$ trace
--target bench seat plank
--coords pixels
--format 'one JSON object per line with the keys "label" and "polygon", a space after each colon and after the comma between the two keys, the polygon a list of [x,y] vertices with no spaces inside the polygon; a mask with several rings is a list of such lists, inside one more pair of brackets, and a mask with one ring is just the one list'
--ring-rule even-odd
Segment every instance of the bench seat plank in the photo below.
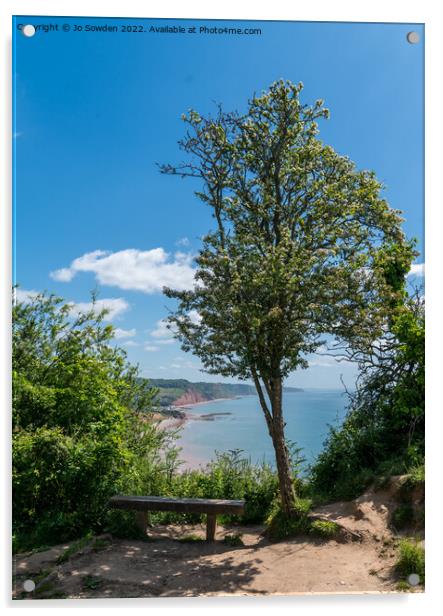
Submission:
{"label": "bench seat plank", "polygon": [[108,503],[111,508],[140,511],[171,511],[183,513],[230,514],[239,514],[244,512],[245,501],[241,500],[208,499],[192,498],[174,498],[151,496],[113,496]]}

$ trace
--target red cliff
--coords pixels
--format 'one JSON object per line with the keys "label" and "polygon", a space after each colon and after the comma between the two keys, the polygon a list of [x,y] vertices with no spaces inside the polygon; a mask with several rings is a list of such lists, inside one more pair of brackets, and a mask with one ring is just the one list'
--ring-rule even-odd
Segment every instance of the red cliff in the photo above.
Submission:
{"label": "red cliff", "polygon": [[210,399],[204,396],[199,392],[193,389],[190,389],[181,396],[176,400],[173,403],[174,406],[181,406],[190,405],[203,402],[209,401]]}

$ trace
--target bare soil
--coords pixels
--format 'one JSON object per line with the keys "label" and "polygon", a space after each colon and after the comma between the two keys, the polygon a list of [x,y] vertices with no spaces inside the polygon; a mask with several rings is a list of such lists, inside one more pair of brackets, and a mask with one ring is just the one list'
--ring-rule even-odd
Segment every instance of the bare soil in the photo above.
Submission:
{"label": "bare soil", "polygon": [[[301,593],[382,593],[395,591],[397,582],[394,566],[396,558],[396,538],[389,526],[389,516],[397,505],[395,488],[391,486],[384,490],[369,491],[354,501],[336,503],[314,510],[316,515],[336,521],[350,534],[341,533],[339,540],[316,540],[311,537],[300,537],[274,542],[263,536],[264,526],[218,527],[215,543],[204,542],[205,532],[203,525],[159,526],[150,529],[146,541],[124,540],[102,535],[95,547],[90,544],[74,554],[64,563],[57,564],[57,560],[70,544],[56,546],[47,551],[15,556],[14,597],[18,599],[56,598],[157,597],[236,595],[285,595]],[[243,545],[235,547],[224,542],[224,536],[241,533]],[[29,593],[23,590],[24,580],[37,581],[36,591]]]}

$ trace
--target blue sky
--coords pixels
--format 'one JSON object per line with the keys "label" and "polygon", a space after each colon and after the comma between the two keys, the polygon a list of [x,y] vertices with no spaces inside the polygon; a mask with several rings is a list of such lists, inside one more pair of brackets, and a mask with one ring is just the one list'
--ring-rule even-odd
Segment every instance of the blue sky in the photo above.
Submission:
{"label": "blue sky", "polygon": [[[303,100],[308,103],[323,97],[332,117],[320,125],[322,139],[355,161],[359,168],[373,169],[386,187],[385,195],[392,207],[404,211],[406,233],[417,238],[423,253],[423,81],[424,31],[422,25],[282,22],[237,22],[186,20],[154,20],[34,17],[17,18],[14,33],[15,279],[24,291],[49,290],[81,306],[89,301],[91,289],[98,288],[103,305],[110,306],[110,317],[131,360],[139,363],[144,376],[218,381],[223,379],[201,373],[199,359],[181,351],[178,343],[169,338],[162,322],[171,303],[160,293],[163,284],[186,286],[192,277],[192,256],[199,249],[199,238],[213,225],[209,210],[192,194],[198,184],[159,174],[156,163],[181,161],[176,143],[183,133],[182,113],[192,107],[204,114],[214,109],[214,101],[223,103],[226,110],[244,110],[249,97],[281,78],[304,83]],[[310,369],[290,376],[288,384],[306,387],[340,387],[340,373],[350,385],[356,369],[324,357],[312,357]],[[75,32],[74,25],[82,25],[197,26],[196,34]],[[200,26],[261,28],[261,35],[198,34]],[[58,24],[59,32],[38,31],[33,38],[25,38],[16,28],[20,23]],[[420,33],[421,43],[412,46],[405,39],[411,29]],[[68,33],[60,30],[64,23],[72,27]],[[414,269],[420,279],[421,266]],[[416,264],[425,262],[422,253]]]}

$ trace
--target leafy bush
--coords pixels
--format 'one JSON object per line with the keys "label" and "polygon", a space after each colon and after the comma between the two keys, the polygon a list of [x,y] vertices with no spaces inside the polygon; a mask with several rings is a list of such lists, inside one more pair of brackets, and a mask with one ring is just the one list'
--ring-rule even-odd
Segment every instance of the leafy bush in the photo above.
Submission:
{"label": "leafy bush", "polygon": [[[94,305],[87,314],[73,315],[72,306],[53,296],[40,295],[25,303],[19,302],[13,307],[13,436],[14,550],[21,550],[81,537],[90,532],[111,532],[117,536],[142,537],[132,512],[109,510],[106,505],[110,496],[117,493],[144,494],[184,497],[243,499],[247,502],[241,522],[259,522],[264,520],[278,491],[278,480],[275,472],[266,464],[255,466],[238,451],[220,454],[203,469],[177,473],[179,462],[174,432],[160,430],[148,417],[155,393],[127,362],[125,352],[112,345],[113,328],[105,323],[105,311],[97,312]],[[202,516],[153,513],[153,521],[198,521]],[[291,447],[294,472],[299,460],[298,451]],[[221,522],[239,521],[238,516],[223,516]]]}
{"label": "leafy bush", "polygon": [[234,547],[239,547],[244,546],[241,533],[236,533],[232,534],[229,534],[224,536],[223,543],[224,543],[229,546]]}
{"label": "leafy bush", "polygon": [[356,497],[379,475],[387,476],[406,473],[412,468],[416,479],[424,476],[424,306],[420,296],[405,300],[405,304],[399,308],[384,342],[387,350],[378,353],[381,357],[373,364],[372,347],[358,355],[363,369],[357,391],[352,396],[347,416],[340,429],[331,429],[324,448],[311,469],[312,490],[328,499],[350,499]]}
{"label": "leafy bush", "polygon": [[111,495],[121,491],[161,493],[176,462],[173,437],[156,428],[147,418],[155,392],[137,377],[137,370],[127,363],[125,352],[112,345],[113,328],[105,323],[106,311],[96,311],[95,305],[85,314],[73,315],[72,306],[53,296],[40,295],[27,302],[17,302],[13,308],[13,524],[15,549],[27,549],[39,545],[77,538],[92,530],[99,531],[120,519],[107,510],[106,503]]}
{"label": "leafy bush", "polygon": [[409,526],[414,522],[415,518],[414,511],[413,507],[409,504],[404,503],[398,506],[393,513],[391,519],[390,524],[397,530],[401,530]]}
{"label": "leafy bush", "polygon": [[[216,457],[203,469],[191,470],[176,474],[172,477],[169,489],[169,495],[180,497],[219,498],[239,500],[245,500],[245,513],[241,516],[225,515],[220,517],[221,522],[235,522],[240,521],[244,523],[260,522],[264,520],[271,504],[278,490],[278,480],[275,472],[267,464],[253,465],[249,459],[242,457],[242,452],[237,450],[226,453],[216,453]],[[163,514],[162,520],[187,519],[191,521],[199,520],[200,516],[188,515],[177,518],[177,514]]]}
{"label": "leafy bush", "polygon": [[408,479],[408,485],[414,486],[420,483],[425,481],[425,468],[424,464],[420,464],[414,466],[410,468],[407,472],[409,476]]}
{"label": "leafy bush", "polygon": [[326,520],[315,520],[310,523],[309,533],[315,536],[320,537],[326,539],[330,539],[336,536],[339,527],[335,522]]}
{"label": "leafy bush", "polygon": [[396,569],[401,576],[406,579],[412,574],[418,574],[421,584],[424,584],[425,580],[425,552],[423,547],[415,540],[405,539],[400,542],[399,549],[399,557],[396,564]]}
{"label": "leafy bush", "polygon": [[311,525],[308,515],[312,502],[308,499],[297,498],[294,504],[294,515],[289,517],[282,511],[280,501],[277,497],[272,504],[266,522],[267,527],[266,534],[272,539],[278,540],[299,535],[308,533]]}

